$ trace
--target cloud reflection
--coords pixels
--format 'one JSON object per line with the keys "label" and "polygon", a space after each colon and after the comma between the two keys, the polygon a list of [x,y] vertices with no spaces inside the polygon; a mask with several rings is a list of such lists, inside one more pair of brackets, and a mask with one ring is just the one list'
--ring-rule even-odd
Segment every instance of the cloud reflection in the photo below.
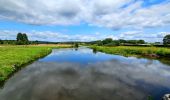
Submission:
{"label": "cloud reflection", "polygon": [[144,64],[137,62],[128,64],[124,62],[120,62],[116,60],[112,60],[104,62],[100,63],[92,64],[85,65],[88,67],[83,67],[76,63],[50,63],[36,62],[17,73],[7,82],[3,88],[0,93],[0,98],[3,100],[145,100],[150,93],[154,95],[155,94],[159,95],[157,94],[162,90],[156,91],[154,90],[158,89],[166,89],[170,91],[170,85],[169,87],[170,79],[170,73],[167,73],[170,69],[164,68],[166,66],[161,67],[152,62],[144,65]]}

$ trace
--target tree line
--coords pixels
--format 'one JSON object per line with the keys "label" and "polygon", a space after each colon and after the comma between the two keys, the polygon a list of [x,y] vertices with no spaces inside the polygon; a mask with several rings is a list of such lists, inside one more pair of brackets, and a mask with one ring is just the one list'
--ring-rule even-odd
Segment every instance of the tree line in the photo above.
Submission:
{"label": "tree line", "polygon": [[26,33],[18,33],[16,37],[16,40],[0,40],[0,44],[6,44],[19,45],[27,45],[31,43],[28,39],[28,37]]}
{"label": "tree line", "polygon": [[[95,44],[99,46],[112,46],[127,45],[140,45],[145,44],[147,43],[143,40],[125,40],[121,39],[117,40],[113,40],[112,38],[107,38],[103,40],[94,41],[90,42],[81,42],[79,43],[91,44]],[[23,45],[34,44],[38,44],[47,43],[45,44],[52,43],[56,44],[59,42],[50,42],[36,41],[38,40],[34,41],[29,41],[28,37],[26,33],[18,33],[16,37],[16,40],[1,40],[0,38],[0,44],[9,44],[16,45],[14,44],[19,45]],[[170,34],[168,35],[167,35],[163,38],[163,42],[164,46],[170,46]],[[67,43],[75,44],[75,42],[64,42]]]}
{"label": "tree line", "polygon": [[143,40],[125,40],[121,39],[117,40],[113,40],[112,38],[107,38],[103,40],[93,41],[89,43],[94,44],[95,44],[99,46],[113,46],[126,45],[132,45],[143,44],[147,43]]}
{"label": "tree line", "polygon": [[[138,46],[144,45],[142,46],[147,45],[149,44],[147,43],[143,40],[123,40],[125,39],[114,40],[111,38],[107,38],[103,40],[93,41],[88,43],[90,44],[94,44],[100,46],[115,46],[124,45],[129,46],[127,45],[131,46],[135,45],[134,46],[140,45]],[[163,39],[163,44],[161,45],[165,46],[170,46],[170,34],[168,35],[166,35]],[[160,45],[162,44],[158,44]]]}

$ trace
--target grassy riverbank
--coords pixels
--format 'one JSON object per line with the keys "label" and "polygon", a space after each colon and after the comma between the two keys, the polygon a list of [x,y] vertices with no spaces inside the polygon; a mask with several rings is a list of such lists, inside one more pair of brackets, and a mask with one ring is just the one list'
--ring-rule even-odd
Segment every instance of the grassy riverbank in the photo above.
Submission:
{"label": "grassy riverbank", "polygon": [[94,50],[103,52],[111,54],[114,54],[126,56],[136,56],[140,55],[141,56],[156,57],[170,57],[170,50],[169,48],[155,47],[143,47],[127,46],[117,46],[113,47],[99,46],[90,46],[90,48],[94,49]]}
{"label": "grassy riverbank", "polygon": [[0,83],[4,81],[13,73],[18,70],[22,67],[23,67],[24,64],[27,64],[31,62],[36,60],[37,59],[47,55],[52,51],[52,48],[63,48],[72,47],[69,45],[33,45],[29,46],[1,46],[0,49]]}

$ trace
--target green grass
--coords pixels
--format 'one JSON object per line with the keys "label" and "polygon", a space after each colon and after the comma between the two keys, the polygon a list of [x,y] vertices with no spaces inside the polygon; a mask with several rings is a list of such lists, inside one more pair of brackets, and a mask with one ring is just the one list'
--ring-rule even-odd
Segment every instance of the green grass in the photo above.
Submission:
{"label": "green grass", "polygon": [[142,55],[144,56],[152,54],[156,55],[160,57],[170,57],[170,50],[169,48],[157,47],[139,47],[135,46],[137,47],[133,46],[117,46],[113,47],[99,46],[91,46],[89,47],[97,50],[97,51],[106,52],[104,53],[114,54],[128,56],[135,56]]}
{"label": "green grass", "polygon": [[37,59],[47,55],[52,51],[52,48],[62,48],[64,47],[65,48],[70,46],[51,46],[47,45],[49,46],[43,45],[45,46],[6,46],[0,47],[0,83],[1,83],[7,79],[11,74],[20,69],[24,66],[23,65],[27,64],[33,61],[37,60]]}

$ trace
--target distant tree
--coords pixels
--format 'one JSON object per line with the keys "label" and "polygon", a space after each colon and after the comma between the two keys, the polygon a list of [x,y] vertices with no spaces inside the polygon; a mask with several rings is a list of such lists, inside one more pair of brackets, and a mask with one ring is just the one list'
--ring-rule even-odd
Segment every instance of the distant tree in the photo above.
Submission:
{"label": "distant tree", "polygon": [[34,43],[37,44],[39,43],[37,39]]}
{"label": "distant tree", "polygon": [[170,44],[170,34],[168,35],[166,35],[163,39],[163,44],[166,45]]}
{"label": "distant tree", "polygon": [[3,44],[3,42],[0,38],[0,44]]}
{"label": "distant tree", "polygon": [[17,41],[23,41],[23,37],[22,33],[18,33],[17,36]]}
{"label": "distant tree", "polygon": [[78,48],[79,46],[78,42],[77,44],[76,42],[74,45],[75,48]]}
{"label": "distant tree", "polygon": [[143,40],[138,40],[138,42],[136,43],[141,44],[145,44],[145,41]]}
{"label": "distant tree", "polygon": [[24,44],[29,44],[29,41],[27,36],[24,32],[24,34],[22,34]]}
{"label": "distant tree", "polygon": [[20,45],[29,44],[29,41],[27,35],[24,33],[25,34],[19,33],[17,35],[17,44]]}
{"label": "distant tree", "polygon": [[98,46],[102,46],[103,44],[101,40],[97,40],[99,41],[96,41],[96,43]]}
{"label": "distant tree", "polygon": [[24,41],[28,41],[27,33],[26,35],[25,33],[23,34],[22,35]]}
{"label": "distant tree", "polygon": [[107,44],[112,42],[113,41],[112,38],[107,38],[101,42],[104,44]]}
{"label": "distant tree", "polygon": [[108,46],[119,46],[120,44],[119,40],[115,40],[107,44],[104,45]]}
{"label": "distant tree", "polygon": [[127,43],[132,44],[137,44],[138,41],[136,40],[127,40]]}
{"label": "distant tree", "polygon": [[119,38],[119,43],[126,43],[126,40],[120,39]]}

